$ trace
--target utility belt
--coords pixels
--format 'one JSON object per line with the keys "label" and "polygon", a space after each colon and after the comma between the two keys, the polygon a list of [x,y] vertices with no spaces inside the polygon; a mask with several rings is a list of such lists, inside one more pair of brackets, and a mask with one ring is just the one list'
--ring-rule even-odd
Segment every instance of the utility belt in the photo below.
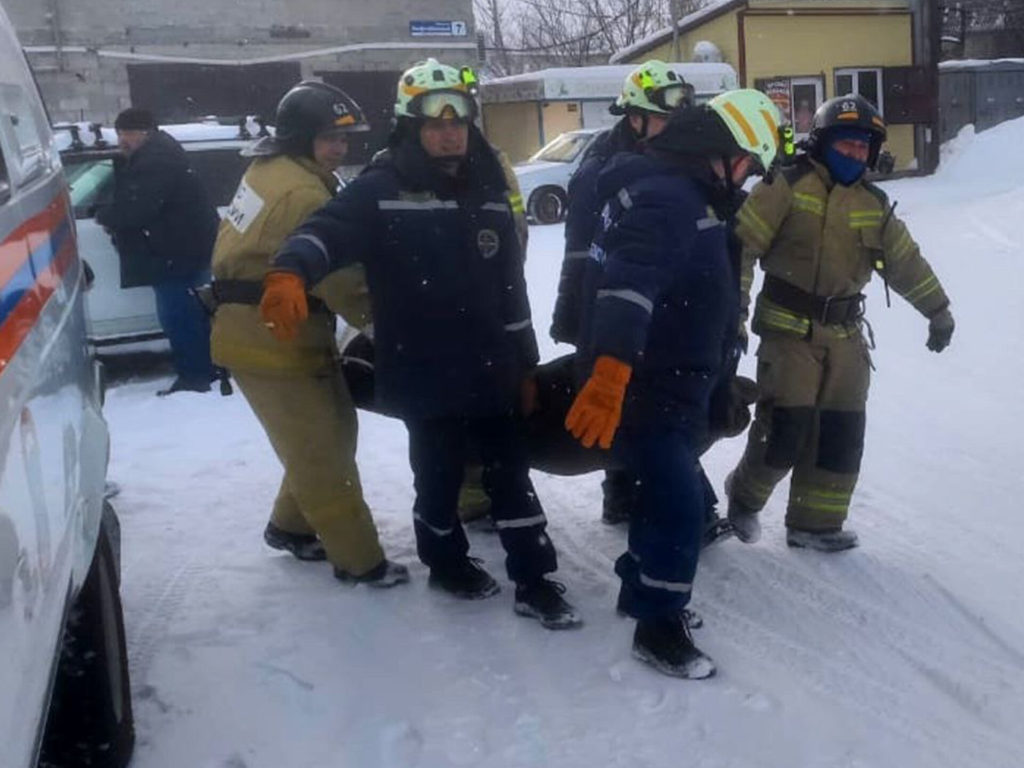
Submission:
{"label": "utility belt", "polygon": [[807,292],[775,276],[769,274],[765,276],[762,294],[771,302],[791,312],[802,315],[826,325],[841,325],[854,323],[864,316],[865,295],[860,293],[850,296],[834,296],[822,297]]}
{"label": "utility belt", "polygon": [[[254,280],[219,279],[212,282],[209,288],[214,310],[219,305],[228,303],[252,305],[259,306],[263,293],[263,282]],[[329,309],[322,300],[314,296],[307,294],[307,305],[310,313],[328,313]]]}

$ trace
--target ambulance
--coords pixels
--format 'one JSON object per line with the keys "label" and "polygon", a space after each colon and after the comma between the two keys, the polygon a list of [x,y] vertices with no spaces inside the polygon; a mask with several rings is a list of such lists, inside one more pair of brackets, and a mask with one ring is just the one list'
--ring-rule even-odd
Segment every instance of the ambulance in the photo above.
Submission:
{"label": "ambulance", "polygon": [[84,268],[77,252],[75,226],[66,182],[45,109],[7,15],[0,8],[0,763],[6,768],[24,768],[39,765],[123,767],[130,758],[134,737],[124,626],[119,591],[119,531],[116,516],[104,496],[109,439],[102,411],[102,375],[87,345],[83,294],[87,288]]}

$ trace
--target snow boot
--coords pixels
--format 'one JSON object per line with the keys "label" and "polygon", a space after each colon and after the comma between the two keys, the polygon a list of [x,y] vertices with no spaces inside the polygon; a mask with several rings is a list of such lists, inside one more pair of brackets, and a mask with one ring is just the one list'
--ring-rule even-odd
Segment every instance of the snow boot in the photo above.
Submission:
{"label": "snow boot", "polygon": [[573,608],[562,596],[566,588],[560,583],[542,578],[530,583],[516,585],[514,610],[517,614],[538,619],[545,628],[556,630],[580,627],[583,622]]}
{"label": "snow boot", "polygon": [[481,565],[479,558],[467,558],[450,565],[432,567],[428,581],[429,586],[445,591],[456,597],[472,600],[486,598],[498,593],[500,588],[496,581]]}
{"label": "snow boot", "polygon": [[788,546],[796,548],[807,548],[825,552],[837,552],[857,547],[860,543],[855,531],[839,529],[828,531],[808,531],[792,528],[787,528],[786,542]]}
{"label": "snow boot", "polygon": [[690,679],[701,679],[713,676],[717,670],[713,661],[695,646],[686,623],[678,615],[638,621],[634,635],[632,651],[634,657],[652,666],[664,674],[671,676]]}
{"label": "snow boot", "polygon": [[268,522],[264,532],[264,542],[272,548],[289,552],[298,559],[304,561],[322,561],[326,559],[326,553],[322,543],[315,534],[300,534],[287,532]]}
{"label": "snow boot", "polygon": [[758,511],[751,509],[733,498],[732,491],[734,472],[730,472],[724,482],[725,493],[729,499],[727,514],[727,518],[732,527],[732,532],[738,540],[744,543],[752,544],[757,542],[761,536],[761,527],[758,516]]}
{"label": "snow boot", "polygon": [[761,536],[761,526],[759,521],[758,512],[750,510],[738,502],[730,500],[727,513],[728,521],[732,528],[732,532],[739,541],[749,544],[757,543]]}
{"label": "snow boot", "polygon": [[334,576],[340,581],[350,585],[363,584],[375,588],[389,588],[409,581],[409,572],[406,566],[385,559],[379,564],[368,572],[359,576],[355,576],[339,568],[334,567]]}

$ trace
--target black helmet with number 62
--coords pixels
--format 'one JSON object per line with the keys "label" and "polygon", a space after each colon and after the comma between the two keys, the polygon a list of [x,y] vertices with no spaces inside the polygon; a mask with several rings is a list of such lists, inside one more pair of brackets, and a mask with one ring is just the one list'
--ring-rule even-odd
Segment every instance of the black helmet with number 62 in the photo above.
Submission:
{"label": "black helmet with number 62", "polygon": [[284,95],[277,106],[274,138],[262,140],[253,147],[249,154],[263,155],[280,153],[312,157],[313,141],[318,134],[335,131],[347,133],[368,131],[370,127],[359,105],[341,89],[319,81],[303,81],[292,88]]}
{"label": "black helmet with number 62", "polygon": [[880,150],[887,136],[886,124],[874,106],[866,99],[859,95],[847,94],[829,100],[823,103],[814,114],[807,144],[808,152],[820,159],[829,143],[829,134],[836,129],[847,127],[857,128],[869,132],[871,139],[867,167],[872,169],[876,166]]}

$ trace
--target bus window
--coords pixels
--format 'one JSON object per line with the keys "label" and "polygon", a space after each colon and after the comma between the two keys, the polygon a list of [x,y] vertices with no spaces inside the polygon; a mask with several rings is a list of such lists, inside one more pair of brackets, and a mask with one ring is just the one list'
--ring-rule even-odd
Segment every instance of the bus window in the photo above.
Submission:
{"label": "bus window", "polygon": [[42,139],[29,101],[22,87],[9,83],[0,83],[0,127],[4,132],[14,155],[11,159],[16,180],[20,185],[33,179],[45,170],[46,165]]}

